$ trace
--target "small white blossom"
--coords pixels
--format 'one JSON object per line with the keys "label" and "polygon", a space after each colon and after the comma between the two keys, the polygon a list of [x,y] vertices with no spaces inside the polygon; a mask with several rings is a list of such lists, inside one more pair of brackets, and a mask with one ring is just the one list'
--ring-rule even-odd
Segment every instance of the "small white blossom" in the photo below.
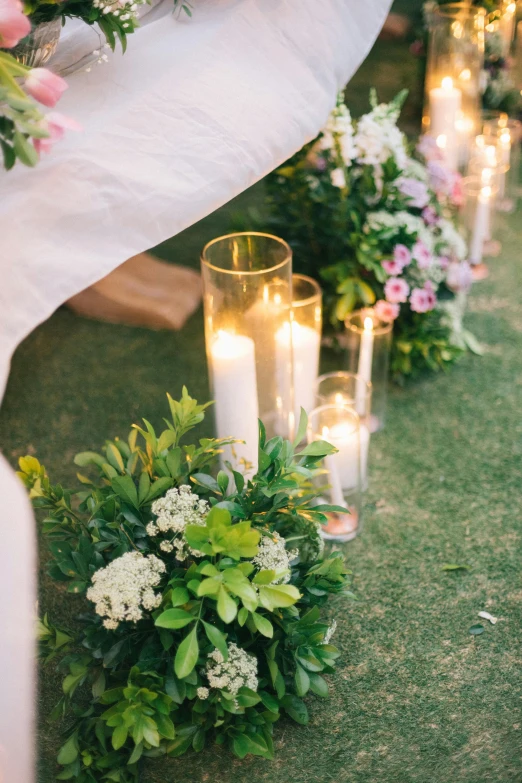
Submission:
{"label": "small white blossom", "polygon": [[233,696],[237,695],[241,687],[246,687],[256,692],[258,685],[257,671],[258,667],[257,659],[233,643],[228,646],[228,660],[224,661],[223,656],[219,650],[215,650],[209,654],[206,667],[206,672],[210,687],[226,691]]}
{"label": "small white blossom", "polygon": [[319,150],[335,150],[337,147],[345,164],[349,166],[355,156],[355,149],[353,139],[353,127],[350,112],[344,103],[340,103],[331,113],[318,144]]}
{"label": "small white blossom", "polygon": [[387,105],[381,104],[359,119],[357,130],[354,139],[356,161],[362,165],[378,166],[386,162],[390,157],[394,158],[397,165],[402,171],[405,167],[408,159],[404,136],[396,125],[397,114],[389,110]]}
{"label": "small white blossom", "polygon": [[165,496],[161,497],[152,504],[152,511],[158,518],[147,525],[146,529],[148,536],[155,537],[161,534],[168,536],[170,540],[160,543],[160,548],[167,553],[175,549],[177,559],[183,561],[191,554],[201,557],[202,553],[188,547],[183,534],[187,525],[198,525],[203,526],[210,507],[207,501],[201,499],[191,491],[191,487],[183,484],[182,487],[169,489]]}
{"label": "small white blossom", "polygon": [[209,694],[209,689],[205,687],[200,687],[198,688],[197,689],[197,695],[199,699],[204,700],[208,698]]}
{"label": "small white blossom", "polygon": [[153,555],[145,556],[137,552],[125,553],[107,566],[95,572],[92,578],[92,585],[87,591],[87,598],[96,604],[96,614],[106,618],[103,625],[108,629],[115,630],[122,621],[136,622],[143,617],[142,608],[149,611],[158,607],[162,598],[161,593],[155,594],[152,588],[158,585],[161,579],[161,575],[166,570],[163,562]]}
{"label": "small white blossom", "polygon": [[174,546],[171,542],[167,541],[162,541],[160,544],[160,549],[165,552],[168,553],[172,552],[174,548]]}
{"label": "small white blossom", "polygon": [[346,180],[344,170],[341,168],[337,168],[332,170],[330,174],[330,178],[333,186],[338,188],[342,188],[346,187]]}
{"label": "small white blossom", "polygon": [[[262,536],[258,549],[258,554],[253,558],[252,563],[261,570],[289,571],[291,560],[295,559],[298,554],[297,550],[287,551],[285,547],[285,539],[280,536],[277,532],[273,532],[270,536]],[[273,580],[273,584],[285,583],[290,580],[290,573],[287,573]]]}

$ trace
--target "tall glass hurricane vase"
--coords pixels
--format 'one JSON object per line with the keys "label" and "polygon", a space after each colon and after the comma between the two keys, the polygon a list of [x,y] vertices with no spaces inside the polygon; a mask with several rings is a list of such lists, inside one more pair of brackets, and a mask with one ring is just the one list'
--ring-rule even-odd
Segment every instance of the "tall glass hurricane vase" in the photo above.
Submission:
{"label": "tall glass hurricane vase", "polygon": [[[251,476],[257,468],[258,436],[258,417],[263,421],[269,438],[275,435],[292,436],[294,406],[292,332],[290,328],[292,296],[292,257],[290,248],[283,240],[270,235],[250,232],[228,235],[211,241],[203,250],[202,266],[206,349],[213,398],[215,402],[216,433],[219,438],[233,437],[245,441],[226,448],[222,460]],[[286,340],[279,339],[286,329]]]}

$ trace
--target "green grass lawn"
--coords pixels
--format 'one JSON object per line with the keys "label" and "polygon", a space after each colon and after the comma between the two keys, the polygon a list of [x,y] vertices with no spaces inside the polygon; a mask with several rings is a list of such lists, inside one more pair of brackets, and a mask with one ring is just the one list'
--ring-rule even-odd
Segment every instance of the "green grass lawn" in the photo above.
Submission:
{"label": "green grass lawn", "polygon": [[[285,721],[275,726],[277,760],[235,760],[216,747],[175,760],[147,764],[142,783],[378,783],[513,783],[522,781],[521,581],[522,328],[519,214],[499,219],[498,234],[503,244],[503,254],[492,262],[490,279],[474,286],[466,323],[485,344],[484,357],[466,356],[450,374],[431,377],[402,389],[391,389],[387,427],[371,440],[371,484],[364,507],[364,533],[345,548],[359,602],[337,599],[330,607],[339,624],[336,641],[343,651],[337,674],[330,679],[331,700],[309,699],[311,722],[307,728]],[[21,345],[15,356],[5,401],[0,414],[0,444],[13,465],[24,452],[37,454],[55,481],[72,482],[76,473],[71,459],[77,451],[99,447],[106,436],[123,435],[142,415],[156,422],[166,413],[165,391],[178,396],[184,383],[201,401],[209,396],[201,310],[180,333],[108,325],[84,320],[62,308]],[[379,42],[349,87],[349,103],[364,111],[368,87],[377,82],[383,99],[389,99],[407,80],[415,90],[406,118],[418,117],[417,63],[409,56],[406,44]],[[161,257],[195,267],[203,243],[229,228],[232,212],[247,205],[262,203],[262,185],[155,250]],[[60,683],[50,667],[41,674],[39,783],[53,782],[60,727],[45,719],[59,695]],[[61,625],[72,624],[83,600],[64,595],[41,572],[41,608]],[[484,608],[501,619],[477,638],[468,633]],[[467,564],[469,572],[442,572],[444,563]],[[325,355],[325,367],[340,361]]]}

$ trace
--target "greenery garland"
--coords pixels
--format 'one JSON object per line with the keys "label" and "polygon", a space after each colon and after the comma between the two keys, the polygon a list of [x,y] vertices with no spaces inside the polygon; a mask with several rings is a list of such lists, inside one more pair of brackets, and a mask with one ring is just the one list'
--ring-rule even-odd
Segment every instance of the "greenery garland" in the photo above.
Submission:
{"label": "greenery garland", "polygon": [[79,472],[82,490],[72,491],[51,483],[39,461],[31,456],[20,459],[20,474],[37,508],[46,513],[41,526],[50,551],[49,575],[73,594],[85,594],[91,603],[78,618],[77,629],[59,630],[44,616],[39,625],[42,658],[48,663],[59,658],[64,690],[53,715],[66,720],[66,739],[58,754],[59,780],[97,783],[101,780],[136,783],[142,758],[181,755],[191,748],[199,752],[210,740],[226,746],[240,759],[249,754],[270,758],[273,754],[272,728],[283,712],[301,724],[309,720],[303,697],[310,691],[323,698],[329,694],[324,674],[332,674],[339,652],[329,641],[336,625],[326,622],[321,611],[330,594],[347,594],[347,574],[341,554],[323,556],[319,528],[331,506],[318,504],[311,480],[322,458],[336,450],[322,440],[300,448],[307,424],[304,411],[294,444],[277,437],[267,440],[260,422],[259,469],[251,481],[235,470],[210,472],[226,441],[203,438],[196,444],[181,445],[182,438],[204,418],[204,408],[185,391],[178,402],[168,396],[171,418],[159,435],[146,419],[143,428],[135,425],[128,439],[107,441],[101,453],[87,452],[76,455],[75,464],[98,473],[94,480]]}

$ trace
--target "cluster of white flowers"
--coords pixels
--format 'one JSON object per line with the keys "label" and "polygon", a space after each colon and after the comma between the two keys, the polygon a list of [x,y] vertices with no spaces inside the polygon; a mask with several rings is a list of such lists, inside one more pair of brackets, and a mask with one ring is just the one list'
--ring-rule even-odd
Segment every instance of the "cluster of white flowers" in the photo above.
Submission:
{"label": "cluster of white flowers", "polygon": [[357,131],[353,139],[355,148],[355,158],[358,164],[378,166],[386,162],[392,156],[401,170],[405,168],[408,158],[403,134],[397,126],[397,113],[390,110],[386,104],[381,104],[359,119],[357,126]]}
{"label": "cluster of white flowers", "polygon": [[327,123],[323,131],[323,135],[319,142],[319,149],[326,150],[332,150],[338,145],[344,163],[349,167],[355,155],[355,150],[353,138],[353,127],[350,112],[344,103],[339,103],[330,115]]}
{"label": "cluster of white flowers", "polygon": [[425,165],[419,161],[412,158],[408,158],[404,171],[404,175],[409,178],[413,178],[422,182],[427,183],[429,180],[429,175],[427,169]]}
{"label": "cluster of white flowers", "polygon": [[204,700],[208,698],[209,694],[210,693],[208,688],[204,687],[198,687],[197,690],[197,695],[199,699]]}
{"label": "cluster of white flowers", "polygon": [[336,630],[337,626],[337,621],[334,619],[331,624],[328,628],[324,637],[323,642],[324,644],[328,644],[331,640]]}
{"label": "cluster of white flowers", "polygon": [[158,585],[165,570],[165,564],[153,555],[145,556],[137,552],[125,553],[107,566],[95,572],[92,578],[92,585],[87,591],[87,598],[96,604],[96,614],[106,618],[103,623],[107,629],[116,629],[121,621],[138,622],[143,616],[142,609],[150,611],[158,607],[162,599],[161,594],[156,594],[152,588]]}
{"label": "cluster of white flowers", "polygon": [[93,6],[101,11],[104,16],[109,14],[120,19],[124,29],[131,27],[131,22],[137,21],[137,13],[138,5],[144,4],[145,0],[93,0]]}
{"label": "cluster of white flowers", "polygon": [[258,668],[257,659],[240,648],[234,642],[228,645],[228,658],[226,662],[220,650],[215,650],[209,654],[206,669],[208,681],[211,688],[225,690],[233,696],[237,695],[241,687],[246,687],[256,692],[258,685],[257,672]]}
{"label": "cluster of white flowers", "polygon": [[368,213],[366,223],[364,229],[365,234],[373,231],[380,232],[388,228],[391,234],[396,231],[403,229],[422,242],[432,253],[434,248],[434,237],[432,231],[426,226],[422,217],[414,215],[404,210],[392,213],[382,210]]}
{"label": "cluster of white flowers", "polygon": [[[257,555],[253,558],[252,563],[261,570],[273,570],[277,572],[290,569],[290,562],[298,556],[298,550],[287,551],[285,547],[285,539],[276,532],[274,532],[269,535],[262,536],[259,546]],[[287,583],[290,579],[290,572],[273,580],[273,584]]]}
{"label": "cluster of white flowers", "polygon": [[467,257],[467,245],[464,239],[451,220],[445,219],[441,219],[438,224],[441,234],[438,241],[442,244],[441,254],[463,260]]}
{"label": "cluster of white flowers", "polygon": [[182,487],[169,489],[165,496],[155,501],[152,505],[152,512],[158,517],[154,522],[150,522],[145,529],[149,536],[155,537],[161,534],[168,536],[167,540],[160,541],[160,549],[167,553],[176,550],[176,557],[181,561],[185,560],[189,554],[201,557],[202,553],[188,547],[183,535],[187,525],[204,525],[206,516],[210,509],[209,504],[191,491],[191,487],[183,484]]}

